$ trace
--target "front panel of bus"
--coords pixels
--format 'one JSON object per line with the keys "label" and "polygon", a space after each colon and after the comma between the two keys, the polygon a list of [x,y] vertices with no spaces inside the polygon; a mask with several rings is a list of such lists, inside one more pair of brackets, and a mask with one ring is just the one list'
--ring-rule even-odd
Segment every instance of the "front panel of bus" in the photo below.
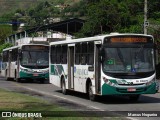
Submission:
{"label": "front panel of bus", "polygon": [[153,38],[148,36],[144,36],[129,35],[125,36],[118,36],[106,37],[102,46],[102,73],[101,80],[102,78],[101,86],[102,88],[101,93],[102,95],[113,94],[151,94],[156,93],[155,73],[154,58],[154,45]]}
{"label": "front panel of bus", "polygon": [[20,78],[33,78],[31,79],[37,78],[48,79],[49,75],[49,48],[48,46],[40,45],[26,45],[22,46],[20,58]]}

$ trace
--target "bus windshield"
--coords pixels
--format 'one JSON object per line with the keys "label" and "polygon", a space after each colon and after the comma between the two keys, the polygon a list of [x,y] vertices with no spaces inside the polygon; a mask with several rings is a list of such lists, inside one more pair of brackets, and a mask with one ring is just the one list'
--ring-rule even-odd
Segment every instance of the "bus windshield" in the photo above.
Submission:
{"label": "bus windshield", "polygon": [[154,51],[153,48],[149,47],[147,48],[142,45],[139,47],[114,47],[110,48],[104,47],[103,56],[102,55],[103,61],[102,66],[103,64],[103,70],[104,72],[115,73],[128,73],[132,72],[136,73],[145,72],[150,72],[154,70],[154,60],[153,62],[154,53],[153,55]]}
{"label": "bus windshield", "polygon": [[22,52],[21,65],[24,67],[35,69],[41,69],[49,67],[49,57],[48,53],[49,55],[48,51],[43,51],[41,50],[37,51],[39,50],[34,51],[24,50]]}

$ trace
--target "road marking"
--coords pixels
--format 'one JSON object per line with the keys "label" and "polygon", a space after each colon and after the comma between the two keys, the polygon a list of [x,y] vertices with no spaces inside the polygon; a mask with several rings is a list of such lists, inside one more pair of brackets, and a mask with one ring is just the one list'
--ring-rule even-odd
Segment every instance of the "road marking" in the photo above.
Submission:
{"label": "road marking", "polygon": [[128,119],[133,120],[140,120],[138,119],[129,117],[125,117]]}
{"label": "road marking", "polygon": [[88,106],[91,108],[101,111],[106,111],[104,110],[94,106]]}

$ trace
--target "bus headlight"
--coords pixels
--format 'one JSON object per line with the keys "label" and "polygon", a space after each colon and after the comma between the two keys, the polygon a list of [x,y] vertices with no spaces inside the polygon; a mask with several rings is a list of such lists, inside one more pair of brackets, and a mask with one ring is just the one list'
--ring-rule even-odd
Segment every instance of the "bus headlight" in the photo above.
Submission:
{"label": "bus headlight", "polygon": [[154,81],[155,83],[155,78],[152,79],[152,80],[146,83],[147,86],[151,85]]}
{"label": "bus headlight", "polygon": [[47,70],[43,70],[40,72],[44,73],[48,73],[49,71],[49,69],[45,69]]}
{"label": "bus headlight", "polygon": [[27,69],[23,69],[21,68],[22,73],[23,72],[27,72]]}
{"label": "bus headlight", "polygon": [[116,86],[116,84],[107,79],[108,78],[103,77],[103,81],[110,86]]}
{"label": "bus headlight", "polygon": [[25,73],[29,72],[33,72],[33,70],[31,69],[25,69],[21,68],[22,73],[23,72],[27,72]]}
{"label": "bus headlight", "polygon": [[33,70],[31,69],[27,69],[27,72],[33,72]]}

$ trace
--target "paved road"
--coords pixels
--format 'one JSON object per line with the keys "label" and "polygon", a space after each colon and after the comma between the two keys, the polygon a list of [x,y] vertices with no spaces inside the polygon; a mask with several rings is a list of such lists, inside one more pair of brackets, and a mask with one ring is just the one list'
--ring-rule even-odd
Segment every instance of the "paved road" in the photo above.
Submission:
{"label": "paved road", "polygon": [[[160,93],[155,94],[151,95],[142,95],[139,100],[138,102],[130,102],[128,99],[128,98],[117,96],[111,96],[99,97],[98,101],[94,102],[90,101],[86,95],[81,93],[76,92],[72,92],[68,95],[63,95],[61,92],[60,88],[48,83],[43,84],[37,83],[39,82],[29,83],[18,83],[14,81],[5,81],[1,76],[0,81],[0,88],[3,88],[8,90],[13,91],[19,92],[32,95],[34,96],[41,97],[48,100],[48,101],[56,103],[65,107],[67,107],[75,111],[75,110],[80,111],[90,110],[105,111],[151,111],[159,111],[160,113]],[[142,119],[144,118],[139,118]]]}

